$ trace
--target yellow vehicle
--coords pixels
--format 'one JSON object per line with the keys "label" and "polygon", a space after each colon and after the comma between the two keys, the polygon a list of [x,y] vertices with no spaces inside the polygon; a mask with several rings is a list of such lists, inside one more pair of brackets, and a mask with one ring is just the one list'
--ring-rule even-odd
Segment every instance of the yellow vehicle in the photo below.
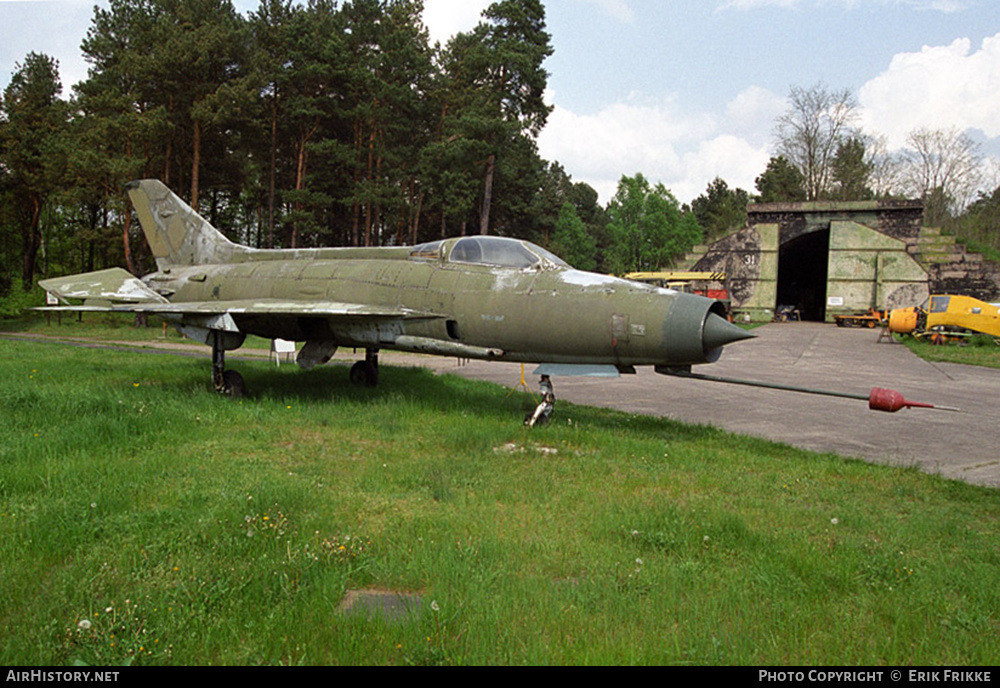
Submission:
{"label": "yellow vehicle", "polygon": [[913,307],[892,310],[889,315],[889,330],[894,333],[911,334],[917,337],[929,336],[958,328],[981,333],[1000,339],[1000,307],[970,297],[958,295],[932,295],[927,308]]}
{"label": "yellow vehicle", "polygon": [[885,316],[884,312],[870,307],[865,313],[857,313],[850,315],[835,315],[834,320],[838,327],[864,327],[873,328],[883,323]]}
{"label": "yellow vehicle", "polygon": [[714,289],[709,287],[708,282],[726,283],[726,272],[670,271],[658,271],[656,272],[632,272],[621,275],[623,278],[687,293],[691,293],[728,303],[729,296],[726,288]]}

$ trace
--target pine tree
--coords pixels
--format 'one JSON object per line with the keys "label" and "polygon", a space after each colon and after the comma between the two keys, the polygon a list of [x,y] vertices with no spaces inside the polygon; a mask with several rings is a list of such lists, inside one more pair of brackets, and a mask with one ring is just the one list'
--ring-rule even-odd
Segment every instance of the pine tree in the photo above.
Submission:
{"label": "pine tree", "polygon": [[42,244],[42,215],[48,203],[63,184],[69,143],[67,138],[68,106],[60,97],[62,90],[57,61],[49,56],[32,52],[28,54],[23,63],[18,63],[10,82],[4,91],[0,113],[0,167],[6,169],[5,185],[10,190],[12,202],[18,217],[21,239],[21,280],[24,291],[32,289],[38,255]]}

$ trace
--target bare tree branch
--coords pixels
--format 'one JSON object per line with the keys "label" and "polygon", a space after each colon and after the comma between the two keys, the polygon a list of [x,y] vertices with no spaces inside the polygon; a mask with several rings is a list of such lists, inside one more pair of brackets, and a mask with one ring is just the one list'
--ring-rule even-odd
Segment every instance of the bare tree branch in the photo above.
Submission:
{"label": "bare tree branch", "polygon": [[778,119],[775,132],[777,152],[787,158],[803,175],[808,201],[826,197],[830,189],[831,179],[831,166],[839,144],[852,133],[851,125],[857,118],[857,106],[855,97],[850,90],[830,91],[822,83],[807,89],[792,86],[789,97],[790,109]]}
{"label": "bare tree branch", "polygon": [[[944,206],[938,209],[939,213],[947,212],[954,215],[961,212],[974,198],[981,185],[983,169],[982,160],[978,144],[955,128],[934,130],[922,128],[909,133],[907,140],[910,150],[903,180],[903,188],[907,193],[927,200],[933,197],[944,201]],[[936,223],[941,220],[941,216],[927,219]]]}

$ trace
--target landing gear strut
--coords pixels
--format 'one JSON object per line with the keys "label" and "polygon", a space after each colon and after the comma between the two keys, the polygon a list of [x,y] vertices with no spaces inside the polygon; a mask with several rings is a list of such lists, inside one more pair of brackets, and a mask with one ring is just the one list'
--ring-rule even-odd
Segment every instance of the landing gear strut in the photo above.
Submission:
{"label": "landing gear strut", "polygon": [[246,389],[245,383],[241,374],[233,370],[225,370],[225,350],[222,345],[223,333],[215,330],[212,334],[212,380],[214,388],[217,392],[237,398],[244,396]]}
{"label": "landing gear strut", "polygon": [[368,387],[375,387],[378,383],[378,349],[367,348],[365,360],[356,362],[352,367],[350,371],[350,379],[352,383],[359,385],[363,384]]}

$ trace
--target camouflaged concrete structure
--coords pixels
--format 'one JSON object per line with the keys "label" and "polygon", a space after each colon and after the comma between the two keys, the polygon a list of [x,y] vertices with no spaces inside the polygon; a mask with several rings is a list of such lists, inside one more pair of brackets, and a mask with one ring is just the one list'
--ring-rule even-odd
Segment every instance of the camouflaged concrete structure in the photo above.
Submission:
{"label": "camouflaged concrete structure", "polygon": [[921,201],[865,201],[756,204],[748,206],[748,225],[688,257],[694,271],[725,271],[733,310],[750,320],[770,320],[779,306],[794,308],[807,320],[832,320],[835,315],[853,313],[871,308],[894,308],[920,304],[932,293],[960,293],[991,302],[1000,298],[1000,267],[965,249],[935,229],[922,226],[923,208]]}

